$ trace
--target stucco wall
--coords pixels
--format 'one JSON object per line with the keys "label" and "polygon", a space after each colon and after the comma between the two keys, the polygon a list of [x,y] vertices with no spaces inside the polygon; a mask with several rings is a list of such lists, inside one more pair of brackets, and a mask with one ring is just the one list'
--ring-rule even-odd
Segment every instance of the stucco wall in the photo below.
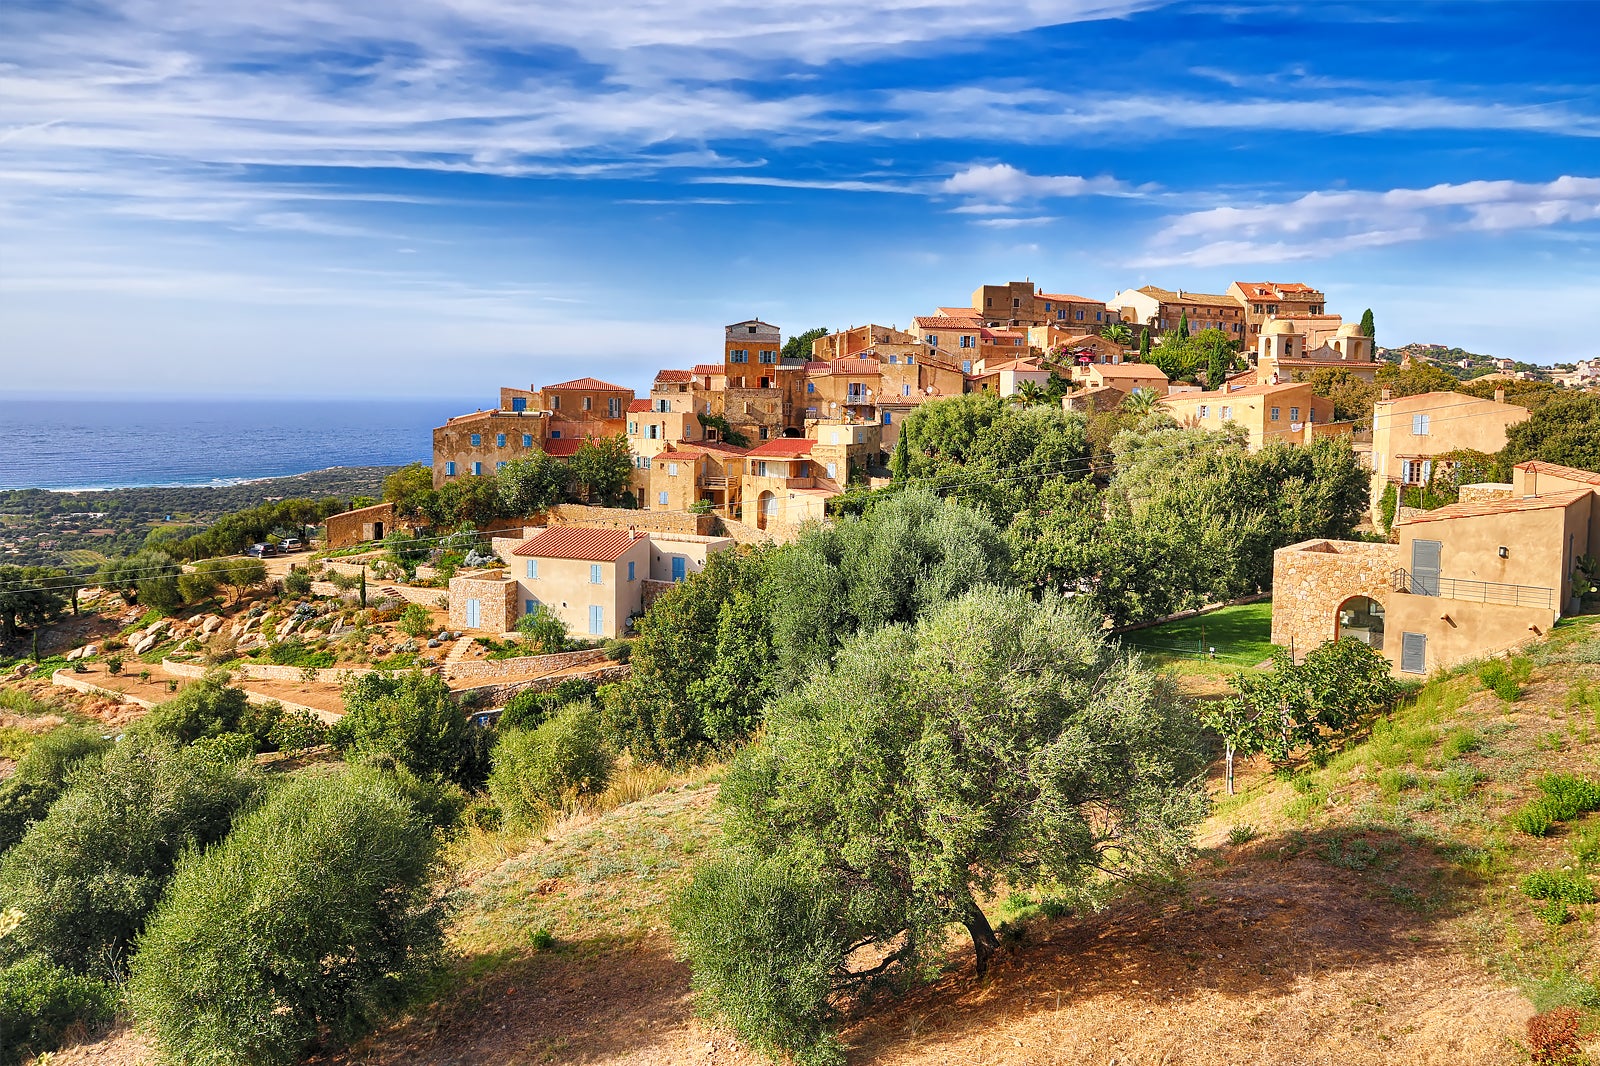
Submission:
{"label": "stucco wall", "polygon": [[[1441,578],[1553,589],[1558,601],[1565,595],[1573,559],[1587,552],[1592,494],[1564,506],[1402,523],[1397,528],[1402,565],[1410,569],[1413,541],[1420,539],[1441,542]],[[1499,556],[1501,546],[1508,550],[1505,559]]]}
{"label": "stucco wall", "polygon": [[1520,646],[1546,634],[1556,618],[1555,611],[1397,593],[1386,602],[1386,654],[1398,671],[1403,633],[1417,633],[1427,636],[1424,674],[1451,667],[1463,662],[1498,654]]}

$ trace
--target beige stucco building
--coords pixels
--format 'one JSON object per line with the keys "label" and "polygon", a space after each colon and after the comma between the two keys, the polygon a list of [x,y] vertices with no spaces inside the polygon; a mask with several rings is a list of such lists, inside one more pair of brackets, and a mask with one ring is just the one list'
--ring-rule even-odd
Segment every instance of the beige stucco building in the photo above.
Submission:
{"label": "beige stucco building", "polygon": [[1181,425],[1217,431],[1232,423],[1247,433],[1249,449],[1254,452],[1271,442],[1305,444],[1319,436],[1347,434],[1353,429],[1351,423],[1333,423],[1333,401],[1315,395],[1309,383],[1258,385],[1210,391],[1170,392],[1161,403]]}
{"label": "beige stucco building", "polygon": [[1116,364],[1088,364],[1076,365],[1072,368],[1070,379],[1074,385],[1086,388],[1110,387],[1128,395],[1143,391],[1153,392],[1160,396],[1166,396],[1169,390],[1169,382],[1165,374],[1153,364],[1124,362]]}
{"label": "beige stucco building", "polygon": [[1274,559],[1273,642],[1301,654],[1340,636],[1357,636],[1380,650],[1400,674],[1419,675],[1510,650],[1547,633],[1558,618],[1577,609],[1583,590],[1575,585],[1575,565],[1600,535],[1600,474],[1530,462],[1516,468],[1512,485],[1479,488],[1478,499],[1410,516],[1398,524],[1396,544],[1314,540],[1278,549]]}
{"label": "beige stucco building", "polygon": [[1372,469],[1371,504],[1373,517],[1376,522],[1382,494],[1387,486],[1425,486],[1434,475],[1444,473],[1439,455],[1465,449],[1495,454],[1507,444],[1507,428],[1530,417],[1527,409],[1505,402],[1502,390],[1493,401],[1453,392],[1431,392],[1407,397],[1382,399],[1375,405],[1372,434],[1371,465]]}

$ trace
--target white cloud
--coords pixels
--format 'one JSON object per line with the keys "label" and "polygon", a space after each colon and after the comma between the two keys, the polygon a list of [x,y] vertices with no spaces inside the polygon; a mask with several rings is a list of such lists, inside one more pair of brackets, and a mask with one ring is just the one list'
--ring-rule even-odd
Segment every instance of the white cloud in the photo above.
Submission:
{"label": "white cloud", "polygon": [[1477,181],[1412,189],[1317,191],[1288,202],[1211,208],[1176,217],[1156,234],[1142,263],[1147,265],[1276,262],[1323,257],[1357,249],[1379,247],[1464,232],[1497,232],[1600,220],[1600,178],[1564,176],[1549,182]]}
{"label": "white cloud", "polygon": [[942,192],[971,197],[990,202],[1011,203],[1018,200],[1074,197],[1089,195],[1130,195],[1135,191],[1127,183],[1107,176],[1088,178],[1070,175],[1054,176],[1030,174],[1009,164],[971,165],[948,179],[941,185]]}
{"label": "white cloud", "polygon": [[974,221],[974,225],[996,228],[1015,228],[1044,225],[1057,220],[1057,216],[1033,216],[1029,217],[999,217],[978,219]]}

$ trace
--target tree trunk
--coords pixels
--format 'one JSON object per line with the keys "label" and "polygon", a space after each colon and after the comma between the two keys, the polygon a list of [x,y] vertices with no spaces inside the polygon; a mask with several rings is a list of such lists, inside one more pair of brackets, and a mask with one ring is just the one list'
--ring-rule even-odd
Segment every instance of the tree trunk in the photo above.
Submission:
{"label": "tree trunk", "polygon": [[998,939],[986,916],[976,903],[969,898],[963,922],[971,937],[974,947],[976,963],[976,974],[981,978],[986,974],[990,960],[999,946]]}
{"label": "tree trunk", "polygon": [[1235,750],[1232,741],[1226,741],[1226,791],[1229,796],[1234,795],[1234,758]]}

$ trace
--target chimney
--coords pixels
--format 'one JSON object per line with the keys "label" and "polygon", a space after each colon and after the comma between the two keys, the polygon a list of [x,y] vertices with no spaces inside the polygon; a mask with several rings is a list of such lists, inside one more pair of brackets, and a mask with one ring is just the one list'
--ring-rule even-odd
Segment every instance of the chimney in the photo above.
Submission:
{"label": "chimney", "polygon": [[1380,401],[1389,401],[1392,397],[1391,389],[1386,387],[1386,388],[1381,389],[1380,396]]}
{"label": "chimney", "polygon": [[1500,386],[1495,389],[1494,396],[1494,402],[1502,404],[1506,402],[1506,389],[1502,386]]}

